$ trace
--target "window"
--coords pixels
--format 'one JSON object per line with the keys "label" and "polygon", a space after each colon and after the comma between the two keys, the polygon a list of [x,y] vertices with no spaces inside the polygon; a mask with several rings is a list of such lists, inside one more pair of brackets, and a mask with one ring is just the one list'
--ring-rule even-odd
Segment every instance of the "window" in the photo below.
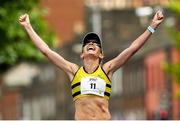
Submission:
{"label": "window", "polygon": [[123,77],[122,72],[122,68],[121,68],[117,70],[114,74],[112,78],[112,95],[118,95],[122,94],[123,89],[122,80],[122,75]]}
{"label": "window", "polygon": [[22,120],[27,120],[31,119],[31,105],[30,101],[24,100],[22,108],[22,116],[23,114]]}

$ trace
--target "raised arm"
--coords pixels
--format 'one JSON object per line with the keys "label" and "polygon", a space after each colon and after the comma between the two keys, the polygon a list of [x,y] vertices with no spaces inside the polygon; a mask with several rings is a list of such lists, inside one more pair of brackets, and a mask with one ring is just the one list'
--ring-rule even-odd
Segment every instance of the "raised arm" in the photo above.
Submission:
{"label": "raised arm", "polygon": [[51,61],[52,61],[53,64],[57,65],[57,66],[68,74],[70,78],[71,81],[73,77],[78,68],[78,66],[77,65],[66,60],[61,56],[55,52],[51,50],[48,46],[37,34],[32,27],[30,23],[30,22],[28,14],[23,14],[25,15],[20,16],[19,21],[19,23],[23,26],[30,37],[35,46]]}
{"label": "raised arm", "polygon": [[150,28],[148,29],[136,39],[133,41],[131,45],[116,57],[113,59],[109,61],[103,65],[103,69],[104,69],[106,73],[112,75],[113,71],[114,72],[119,68],[126,62],[127,62],[129,58],[133,56],[144,44],[152,34],[153,32],[153,30],[157,29],[159,25],[160,25],[164,18],[164,17],[161,11],[157,11],[152,20],[151,25],[150,23]]}

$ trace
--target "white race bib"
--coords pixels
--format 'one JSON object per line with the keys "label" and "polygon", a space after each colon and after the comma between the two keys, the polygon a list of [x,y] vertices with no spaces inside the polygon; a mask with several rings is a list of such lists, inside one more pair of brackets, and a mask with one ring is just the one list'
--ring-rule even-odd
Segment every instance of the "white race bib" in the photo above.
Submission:
{"label": "white race bib", "polygon": [[99,96],[103,96],[104,98],[104,94],[106,86],[106,85],[105,81],[98,77],[84,77],[86,78],[82,78],[81,83],[81,94],[94,94]]}

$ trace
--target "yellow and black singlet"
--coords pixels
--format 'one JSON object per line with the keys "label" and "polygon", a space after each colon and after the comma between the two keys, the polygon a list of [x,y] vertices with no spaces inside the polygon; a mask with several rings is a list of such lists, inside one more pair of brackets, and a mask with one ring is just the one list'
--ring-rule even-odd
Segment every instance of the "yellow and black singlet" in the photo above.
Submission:
{"label": "yellow and black singlet", "polygon": [[106,99],[109,99],[111,91],[111,82],[109,78],[107,76],[103,70],[101,66],[99,66],[96,70],[95,72],[90,74],[85,71],[83,67],[80,67],[76,74],[75,75],[71,83],[72,93],[73,99],[74,101],[79,98],[81,97],[95,95],[103,97]]}

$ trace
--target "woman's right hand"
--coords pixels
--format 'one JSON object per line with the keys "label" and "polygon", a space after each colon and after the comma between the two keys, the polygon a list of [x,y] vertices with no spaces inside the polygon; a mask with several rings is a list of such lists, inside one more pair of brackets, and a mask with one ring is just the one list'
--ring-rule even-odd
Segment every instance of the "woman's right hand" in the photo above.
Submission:
{"label": "woman's right hand", "polygon": [[19,22],[22,26],[26,26],[30,24],[29,17],[29,15],[27,14],[23,14],[25,15],[21,15],[19,18]]}

